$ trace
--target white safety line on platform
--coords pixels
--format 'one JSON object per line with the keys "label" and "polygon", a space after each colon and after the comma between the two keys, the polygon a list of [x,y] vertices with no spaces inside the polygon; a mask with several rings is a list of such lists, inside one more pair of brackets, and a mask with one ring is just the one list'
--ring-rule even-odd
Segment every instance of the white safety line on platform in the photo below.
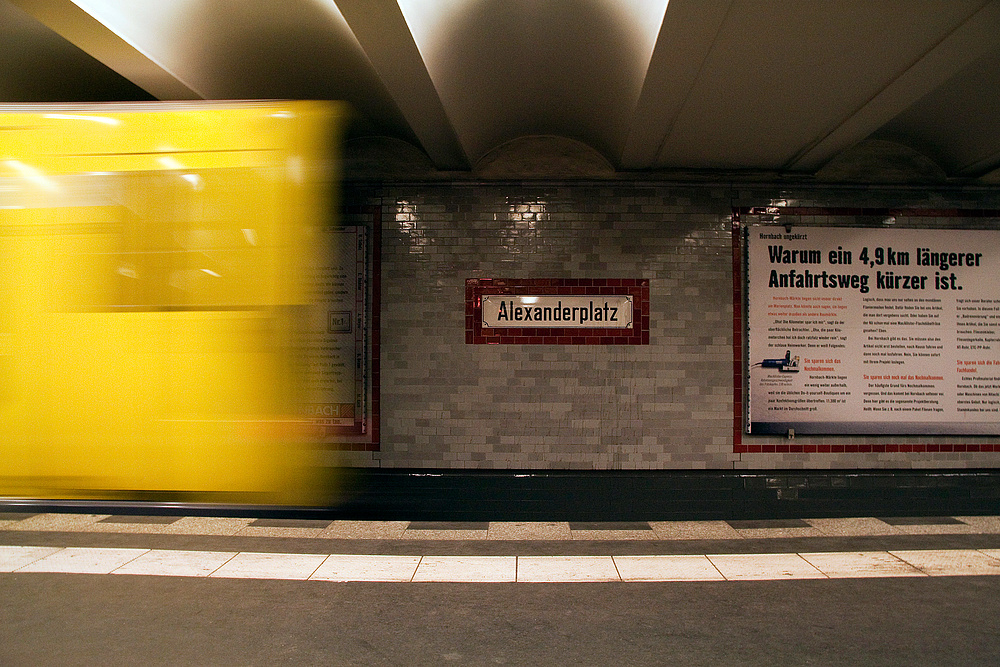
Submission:
{"label": "white safety line on platform", "polygon": [[162,576],[264,579],[288,579],[341,582],[414,582],[523,583],[712,581],[957,576],[1000,574],[1000,549],[901,550],[895,551],[747,554],[583,556],[454,556],[305,554],[76,547],[0,546],[0,573],[132,574]]}

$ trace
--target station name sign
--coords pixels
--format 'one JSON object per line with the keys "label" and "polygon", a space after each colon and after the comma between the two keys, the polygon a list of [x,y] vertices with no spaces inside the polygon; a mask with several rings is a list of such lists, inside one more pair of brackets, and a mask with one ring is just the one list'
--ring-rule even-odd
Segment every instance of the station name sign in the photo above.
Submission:
{"label": "station name sign", "polygon": [[650,293],[649,278],[585,278],[571,279],[549,278],[471,278],[466,280],[465,309],[465,333],[467,345],[648,345],[650,337]]}
{"label": "station name sign", "polygon": [[533,328],[545,328],[630,329],[633,325],[633,300],[631,295],[587,295],[575,296],[553,295],[483,295],[482,300],[482,327],[487,328],[508,327]]}

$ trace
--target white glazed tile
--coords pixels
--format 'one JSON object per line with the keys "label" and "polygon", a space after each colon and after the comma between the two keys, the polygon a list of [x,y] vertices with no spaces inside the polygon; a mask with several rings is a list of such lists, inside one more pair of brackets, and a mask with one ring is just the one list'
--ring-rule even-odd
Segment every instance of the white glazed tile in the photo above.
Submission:
{"label": "white glazed tile", "polygon": [[0,572],[12,572],[31,563],[61,550],[61,547],[12,546],[0,546]]}
{"label": "white glazed tile", "polygon": [[512,582],[516,581],[517,563],[517,556],[426,556],[421,559],[412,580],[416,582]]}
{"label": "white glazed tile", "polygon": [[632,556],[614,556],[614,562],[623,581],[704,581],[723,580],[723,577],[708,558],[703,555],[634,555]]}
{"label": "white glazed tile", "polygon": [[956,550],[909,550],[891,551],[890,553],[903,560],[931,576],[990,575],[1000,574],[1000,559],[994,558],[986,553],[974,550],[954,549]]}
{"label": "white glazed tile", "polygon": [[823,574],[796,554],[723,554],[707,556],[727,580],[770,580],[816,578],[825,578]]}
{"label": "white glazed tile", "polygon": [[238,554],[209,576],[215,577],[234,578],[291,579],[307,579],[314,573],[328,556],[320,554],[297,554],[244,552]]}
{"label": "white glazed tile", "polygon": [[618,581],[620,577],[611,556],[519,556],[517,566],[517,582],[573,582]]}
{"label": "white glazed tile", "polygon": [[421,556],[393,555],[330,555],[309,579],[313,580],[346,581],[407,582],[411,580],[421,559]]}
{"label": "white glazed tile", "polygon": [[922,571],[886,552],[824,552],[822,553],[801,553],[801,557],[829,577],[834,578],[866,578],[912,576],[926,576]]}
{"label": "white glazed tile", "polygon": [[20,572],[80,573],[99,574],[108,574],[145,553],[148,549],[124,548],[90,548],[68,547],[31,563],[20,569]]}
{"label": "white glazed tile", "polygon": [[237,552],[193,551],[165,550],[153,549],[114,571],[114,574],[127,574],[196,577],[204,577],[209,575],[235,556]]}

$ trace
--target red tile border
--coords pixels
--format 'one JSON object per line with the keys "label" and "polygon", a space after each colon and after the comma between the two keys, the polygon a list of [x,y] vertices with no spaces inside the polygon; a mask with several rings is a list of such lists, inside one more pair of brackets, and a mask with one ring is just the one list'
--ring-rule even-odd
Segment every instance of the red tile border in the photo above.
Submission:
{"label": "red tile border", "polygon": [[[528,279],[473,278],[466,280],[465,307],[466,319],[465,344],[501,344],[596,345],[648,345],[650,328],[649,307],[649,279],[558,279],[554,278]],[[559,327],[537,328],[483,328],[482,323],[482,295],[516,295],[535,294],[558,295],[584,295],[590,293],[596,293],[603,296],[622,295],[633,296],[633,329],[613,330],[598,328],[567,328]]]}
{"label": "red tile border", "polygon": [[896,444],[819,445],[801,444],[784,444],[780,445],[766,444],[758,445],[742,443],[734,447],[734,453],[914,453],[990,453],[1000,451],[1000,445],[987,443],[983,444],[910,444],[906,445]]}

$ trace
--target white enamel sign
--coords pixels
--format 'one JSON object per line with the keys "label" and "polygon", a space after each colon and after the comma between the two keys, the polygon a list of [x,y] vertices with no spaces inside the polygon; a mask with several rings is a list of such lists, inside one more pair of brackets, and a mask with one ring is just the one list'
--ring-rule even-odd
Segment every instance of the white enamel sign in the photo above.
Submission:
{"label": "white enamel sign", "polygon": [[632,329],[632,297],[627,295],[584,295],[580,296],[550,295],[483,295],[482,300],[483,327],[498,328],[585,328]]}

